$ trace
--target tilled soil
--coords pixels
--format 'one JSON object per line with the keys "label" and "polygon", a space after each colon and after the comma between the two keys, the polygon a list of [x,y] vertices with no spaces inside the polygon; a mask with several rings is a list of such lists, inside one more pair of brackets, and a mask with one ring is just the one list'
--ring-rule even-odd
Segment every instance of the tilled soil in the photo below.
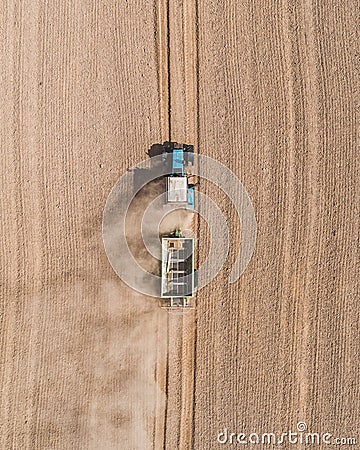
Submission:
{"label": "tilled soil", "polygon": [[[335,437],[355,437],[359,443],[359,320],[358,293],[359,165],[357,155],[356,95],[358,86],[355,68],[357,2],[324,1],[195,1],[185,0],[131,1],[99,0],[64,1],[14,0],[1,3],[1,79],[1,226],[0,381],[0,449],[170,449],[202,449],[232,448],[217,441],[218,433],[283,433],[305,421],[310,432],[330,433]],[[228,280],[241,240],[241,226],[230,199],[210,182],[201,181],[200,191],[213,199],[227,217],[231,245],[228,260],[216,278],[196,295],[196,308],[185,314],[170,314],[159,308],[157,300],[132,291],[113,273],[102,244],[102,213],[109,191],[123,172],[148,156],[144,153],[151,144],[169,139],[194,144],[197,152],[217,159],[233,171],[244,184],[254,206],[258,228],[255,252],[241,279],[231,285]],[[204,223],[197,219],[194,224],[198,244],[197,259],[203,262],[210,244]]]}

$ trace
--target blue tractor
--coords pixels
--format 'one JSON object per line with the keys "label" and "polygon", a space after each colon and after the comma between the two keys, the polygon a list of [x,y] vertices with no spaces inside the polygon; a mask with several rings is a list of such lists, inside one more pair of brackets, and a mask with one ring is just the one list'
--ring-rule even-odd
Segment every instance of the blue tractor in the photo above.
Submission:
{"label": "blue tractor", "polygon": [[165,142],[162,144],[155,144],[149,149],[148,154],[151,157],[161,155],[163,155],[163,161],[168,167],[167,171],[169,174],[166,178],[166,204],[171,205],[182,205],[187,209],[193,210],[195,205],[195,189],[196,183],[190,183],[189,181],[192,176],[192,168],[194,165],[194,147],[191,145],[183,144],[179,144],[175,142]]}
{"label": "blue tractor", "polygon": [[[174,148],[171,153],[171,175],[168,176],[166,181],[167,189],[167,203],[169,204],[184,205],[185,208],[194,210],[194,198],[195,196],[194,187],[189,185],[188,179],[190,166],[189,165],[189,161],[188,154],[185,153],[183,148]],[[193,160],[193,153],[192,156],[192,162]]]}

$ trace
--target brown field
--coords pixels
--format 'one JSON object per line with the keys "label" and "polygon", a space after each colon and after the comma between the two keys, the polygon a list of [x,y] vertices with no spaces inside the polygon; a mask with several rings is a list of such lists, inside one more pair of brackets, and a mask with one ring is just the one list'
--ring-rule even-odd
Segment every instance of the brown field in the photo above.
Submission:
{"label": "brown field", "polygon": [[[5,0],[0,4],[1,174],[0,433],[0,449],[202,450],[235,447],[217,443],[217,434],[225,428],[235,432],[285,432],[304,420],[310,430],[360,439],[359,352],[358,256],[359,204],[359,161],[356,115],[358,81],[355,69],[357,44],[356,25],[359,4],[354,0],[232,0],[223,2],[212,0],[53,0]],[[121,173],[143,159],[150,144],[168,139],[195,144],[197,152],[217,158],[231,169],[244,184],[254,204],[258,226],[257,244],[250,265],[237,283],[227,283],[241,237],[239,221],[229,199],[210,183],[203,183],[200,190],[213,198],[227,217],[233,245],[225,266],[213,282],[197,294],[197,308],[185,315],[169,314],[159,308],[156,299],[144,297],[128,288],[113,272],[102,247],[102,215],[107,195]],[[199,261],[205,257],[209,242],[203,223],[197,222]],[[304,448],[288,444],[281,448]]]}

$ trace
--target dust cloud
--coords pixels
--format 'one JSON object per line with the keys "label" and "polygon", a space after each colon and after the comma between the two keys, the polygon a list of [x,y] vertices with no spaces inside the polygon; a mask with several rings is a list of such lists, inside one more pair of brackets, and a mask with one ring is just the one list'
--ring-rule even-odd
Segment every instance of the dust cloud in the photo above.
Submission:
{"label": "dust cloud", "polygon": [[165,401],[165,396],[155,378],[158,356],[159,325],[166,313],[159,308],[156,301],[131,291],[123,287],[121,283],[109,282],[104,282],[101,289],[101,293],[104,304],[104,320],[112,325],[107,327],[107,331],[99,330],[100,335],[96,345],[95,353],[97,357],[94,363],[95,386],[99,386],[98,391],[94,393],[89,412],[91,419],[89,423],[89,433],[90,437],[89,448],[94,450],[99,448],[114,449],[122,448],[133,449],[152,449],[154,437],[154,424],[157,419],[157,411]]}
{"label": "dust cloud", "polygon": [[130,206],[128,212],[126,219],[126,236],[129,248],[137,262],[145,269],[153,274],[160,275],[160,261],[152,256],[149,252],[144,243],[141,231],[141,222],[146,229],[152,228],[154,232],[151,238],[152,247],[158,247],[159,251],[158,256],[160,259],[160,236],[172,233],[177,230],[181,230],[184,232],[192,232],[194,213],[185,209],[168,210],[168,212],[162,208],[161,201],[154,204],[156,209],[153,214],[147,217],[148,224],[144,220],[144,213],[149,204],[165,192],[166,188],[164,179],[158,179],[147,184],[136,196]]}
{"label": "dust cloud", "polygon": [[163,219],[159,225],[159,234],[164,235],[168,234],[176,230],[182,230],[182,232],[186,234],[187,232],[192,231],[193,225],[194,213],[185,209],[179,209],[169,212]]}
{"label": "dust cloud", "polygon": [[[157,299],[142,295],[128,288],[120,280],[103,282],[100,295],[103,300],[104,310],[103,321],[107,323],[106,329],[98,329],[99,337],[96,341],[94,368],[95,385],[100,386],[94,394],[89,410],[89,448],[94,449],[103,448],[112,449],[119,448],[120,442],[122,448],[147,450],[154,447],[156,423],[164,413],[165,397],[164,388],[161,384],[160,372],[165,370],[166,366],[167,313],[159,307]],[[160,275],[160,261],[150,254],[143,241],[141,226],[146,209],[157,197],[165,192],[165,179],[157,179],[147,184],[133,199],[126,215],[126,238],[129,248],[137,262],[150,273]],[[161,249],[160,236],[179,229],[188,231],[192,228],[193,213],[182,209],[167,212],[160,203],[155,205],[156,212],[147,218],[148,222],[142,225],[151,231],[154,247]],[[118,241],[114,227],[114,247]],[[119,248],[119,257],[123,256]],[[123,274],[128,269],[123,267]],[[127,266],[125,260],[121,265]]]}
{"label": "dust cloud", "polygon": [[[108,249],[111,253],[110,261],[115,262],[117,272],[124,281],[128,274],[136,286],[146,286],[146,292],[153,292],[153,298],[141,294],[129,288],[120,280],[104,281],[101,286],[102,309],[103,315],[100,323],[106,323],[106,327],[99,327],[97,334],[94,365],[95,385],[99,387],[93,396],[89,409],[89,440],[88,447],[92,449],[102,448],[111,449],[123,448],[147,450],[153,448],[158,435],[155,430],[162,428],[162,416],[165,410],[165,384],[163,375],[166,368],[167,346],[167,312],[159,307],[160,281],[149,274],[160,275],[161,235],[168,234],[180,229],[185,233],[192,234],[193,212],[182,209],[173,210],[164,205],[165,179],[161,177],[145,185],[136,195],[129,206],[125,219],[125,234],[126,242],[135,260],[147,272],[131,273],[135,269],[128,262],[124,245],[119,238],[119,226],[124,217],[118,217],[119,204],[125,196],[120,190],[113,195],[109,209],[110,214],[103,218],[106,224]],[[134,172],[134,185],[127,188],[135,188],[138,181]],[[149,252],[149,246],[157,252]],[[144,244],[144,235],[149,239]]]}

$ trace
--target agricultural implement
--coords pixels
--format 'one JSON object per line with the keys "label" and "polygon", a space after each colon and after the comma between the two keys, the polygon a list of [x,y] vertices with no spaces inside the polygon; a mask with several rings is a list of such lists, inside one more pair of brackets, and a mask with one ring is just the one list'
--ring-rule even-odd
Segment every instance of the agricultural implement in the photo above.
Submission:
{"label": "agricultural implement", "polygon": [[[174,230],[170,235],[162,236],[161,284],[161,306],[169,309],[186,308],[192,307],[190,300],[194,295],[196,284],[196,271],[194,267],[194,252],[195,240],[191,237],[185,237],[180,230]],[[166,142],[162,144],[156,144],[151,147],[148,153],[150,157],[162,155],[163,164],[167,165],[166,188],[166,199],[163,207],[170,210],[176,207],[182,207],[190,211],[195,209],[195,188],[198,184],[193,180],[192,169],[194,162],[194,149],[192,145],[180,144],[173,142]]]}

